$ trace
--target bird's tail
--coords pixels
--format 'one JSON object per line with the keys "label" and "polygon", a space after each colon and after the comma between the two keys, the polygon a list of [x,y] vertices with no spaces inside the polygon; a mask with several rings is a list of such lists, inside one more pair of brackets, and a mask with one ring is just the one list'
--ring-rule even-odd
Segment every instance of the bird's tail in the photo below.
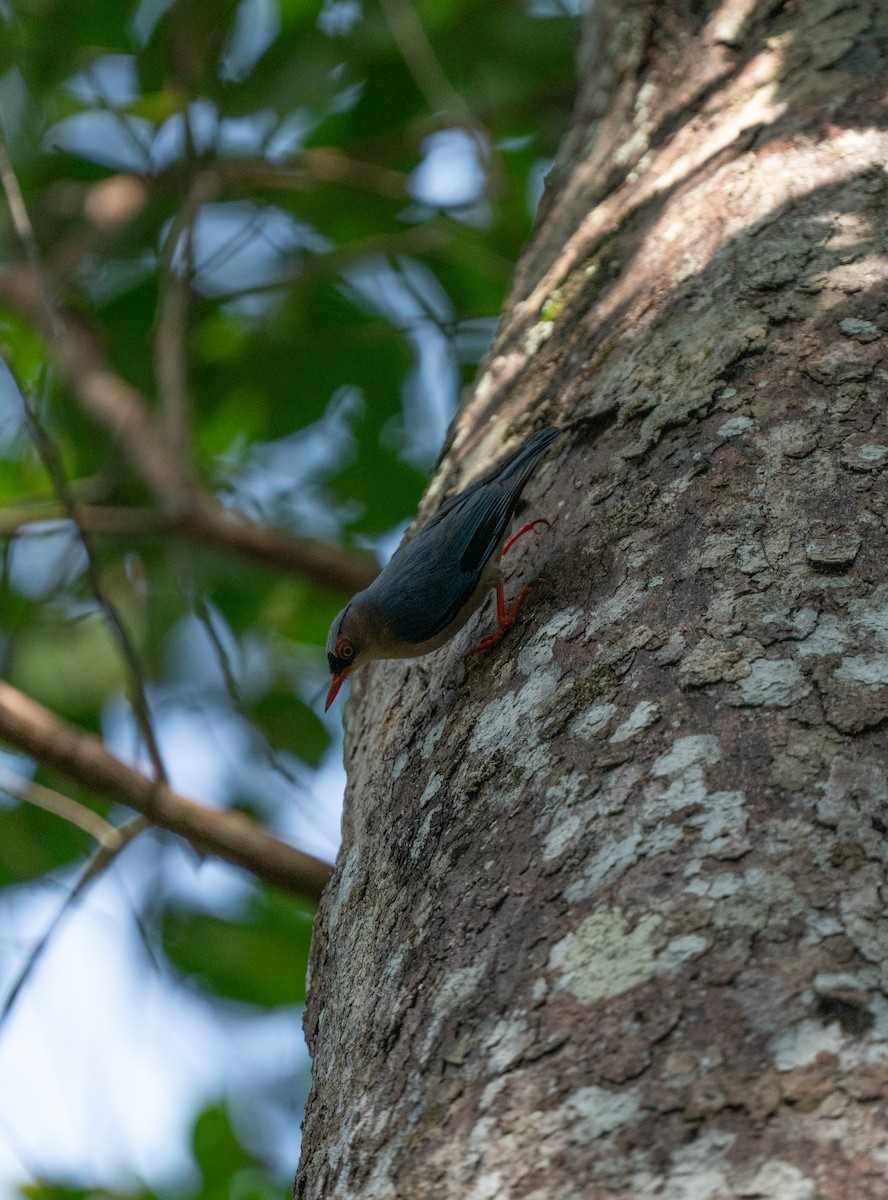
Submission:
{"label": "bird's tail", "polygon": [[535,431],[517,451],[496,470],[495,474],[498,481],[510,481],[516,476],[523,476],[526,480],[532,472],[537,461],[553,442],[563,435],[563,429],[553,426],[548,426]]}

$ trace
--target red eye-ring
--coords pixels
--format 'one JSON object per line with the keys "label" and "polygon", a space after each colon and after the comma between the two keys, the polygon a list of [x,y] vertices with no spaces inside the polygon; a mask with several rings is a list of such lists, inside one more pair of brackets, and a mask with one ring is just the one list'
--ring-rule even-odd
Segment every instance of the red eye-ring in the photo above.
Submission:
{"label": "red eye-ring", "polygon": [[353,657],[355,652],[353,644],[346,638],[341,638],[336,642],[335,652],[337,657],[345,660],[349,660]]}

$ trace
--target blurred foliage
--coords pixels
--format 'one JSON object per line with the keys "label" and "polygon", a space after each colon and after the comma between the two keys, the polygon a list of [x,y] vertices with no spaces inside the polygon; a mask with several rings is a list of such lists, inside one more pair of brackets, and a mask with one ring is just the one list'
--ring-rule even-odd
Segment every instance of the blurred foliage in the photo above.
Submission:
{"label": "blurred foliage", "polygon": [[312,915],[301,910],[285,897],[266,891],[254,897],[246,912],[234,920],[188,910],[168,908],[163,917],[163,943],[169,959],[183,972],[218,995],[244,1002],[268,1007],[301,1003],[305,998],[305,973]]}
{"label": "blurred foliage", "polygon": [[[515,260],[531,229],[537,191],[572,102],[576,18],[554,0],[415,0],[363,5],[356,0],[0,0],[0,120],[34,226],[48,286],[82,344],[141,393],[162,435],[171,405],[155,363],[159,336],[177,344],[187,368],[189,442],[183,471],[224,504],[287,531],[364,550],[411,517],[462,385],[470,378],[489,340]],[[102,581],[137,645],[162,744],[179,722],[201,720],[228,757],[212,793],[194,799],[244,807],[289,834],[311,770],[325,757],[333,725],[319,716],[325,631],[344,597],[305,579],[278,577],[215,547],[193,547],[163,533],[96,533]],[[4,677],[82,728],[103,732],[119,754],[134,738],[121,662],[85,573],[85,557],[37,452],[11,379],[0,377],[0,666]],[[186,978],[210,997],[270,1008],[302,1001],[311,917],[290,900],[256,888],[249,902],[224,916],[196,910],[169,879],[140,916],[176,979]],[[166,506],[106,428],[86,415],[56,369],[32,313],[6,285],[27,265],[3,205],[0,215],[0,355],[38,412],[78,502],[111,513],[164,513]],[[85,834],[37,809],[3,796],[0,811],[0,888],[18,887],[86,861]],[[282,1194],[216,1109],[199,1118],[193,1141],[205,1197]],[[102,1193],[36,1184],[25,1193],[40,1200]],[[174,286],[186,291],[185,319],[170,321],[163,305]],[[66,785],[32,764],[34,779],[65,792]],[[95,796],[76,800],[108,815]]]}
{"label": "blurred foliage", "polygon": [[[200,1177],[199,1189],[187,1189],[180,1193],[183,1200],[250,1200],[288,1200],[292,1190],[273,1177],[259,1159],[244,1147],[235,1135],[225,1109],[217,1106],[207,1109],[198,1116],[192,1134],[192,1152]],[[28,1200],[118,1200],[159,1200],[156,1193],[145,1188],[118,1193],[95,1187],[81,1188],[46,1182],[24,1185],[20,1194]]]}

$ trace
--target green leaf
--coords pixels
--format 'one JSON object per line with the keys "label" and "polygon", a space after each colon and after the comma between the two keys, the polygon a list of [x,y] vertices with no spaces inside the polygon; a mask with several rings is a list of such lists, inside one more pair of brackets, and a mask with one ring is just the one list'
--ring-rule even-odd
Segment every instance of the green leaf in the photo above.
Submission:
{"label": "green leaf", "polygon": [[[93,845],[88,835],[56,816],[26,803],[18,803],[13,807],[0,807],[0,888],[38,878],[46,873],[84,859]],[[0,804],[6,804],[5,796]]]}
{"label": "green leaf", "polygon": [[47,363],[46,346],[41,336],[15,312],[5,311],[0,322],[0,355],[6,362],[20,387],[31,392],[39,388]]}
{"label": "green leaf", "polygon": [[125,689],[126,678],[119,650],[104,618],[96,614],[75,623],[64,623],[58,619],[21,630],[16,637],[10,682],[46,706],[74,720],[94,712],[110,695]]}
{"label": "green leaf", "polygon": [[290,899],[272,891],[258,891],[242,919],[223,919],[210,914],[169,908],[163,916],[162,933],[165,952],[177,969],[214,994],[245,1003],[271,1008],[303,1003],[305,996],[305,982],[312,923],[311,913]]}
{"label": "green leaf", "polygon": [[249,714],[259,729],[263,731],[271,746],[277,749],[290,751],[303,761],[313,766],[318,765],[331,740],[323,724],[309,707],[297,699],[286,681],[282,681],[250,708]]}
{"label": "green leaf", "polygon": [[192,1136],[193,1153],[204,1180],[199,1200],[289,1200],[290,1189],[282,1187],[271,1179],[267,1171],[261,1168],[253,1155],[241,1145],[232,1129],[226,1109],[221,1105],[204,1110],[197,1119]]}
{"label": "green leaf", "polygon": [[170,117],[184,110],[187,106],[187,98],[180,92],[171,88],[166,88],[158,91],[141,95],[137,100],[126,106],[126,111],[134,116],[143,117],[158,126]]}
{"label": "green leaf", "polygon": [[253,1165],[253,1159],[240,1144],[232,1131],[227,1112],[221,1105],[202,1112],[195,1123],[192,1138],[193,1153],[204,1178],[204,1185],[210,1193],[212,1188],[221,1184],[239,1170]]}

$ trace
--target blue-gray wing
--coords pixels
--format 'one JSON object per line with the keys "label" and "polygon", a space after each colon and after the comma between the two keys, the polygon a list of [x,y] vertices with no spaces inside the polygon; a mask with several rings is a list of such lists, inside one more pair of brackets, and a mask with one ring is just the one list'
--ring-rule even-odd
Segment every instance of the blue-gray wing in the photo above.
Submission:
{"label": "blue-gray wing", "polygon": [[562,431],[551,427],[537,431],[513,456],[496,469],[492,476],[482,479],[446,503],[435,517],[398,551],[368,591],[368,598],[384,611],[396,636],[411,644],[419,644],[437,635],[453,621],[478,587],[487,562],[499,548],[524,487],[544,452]]}

